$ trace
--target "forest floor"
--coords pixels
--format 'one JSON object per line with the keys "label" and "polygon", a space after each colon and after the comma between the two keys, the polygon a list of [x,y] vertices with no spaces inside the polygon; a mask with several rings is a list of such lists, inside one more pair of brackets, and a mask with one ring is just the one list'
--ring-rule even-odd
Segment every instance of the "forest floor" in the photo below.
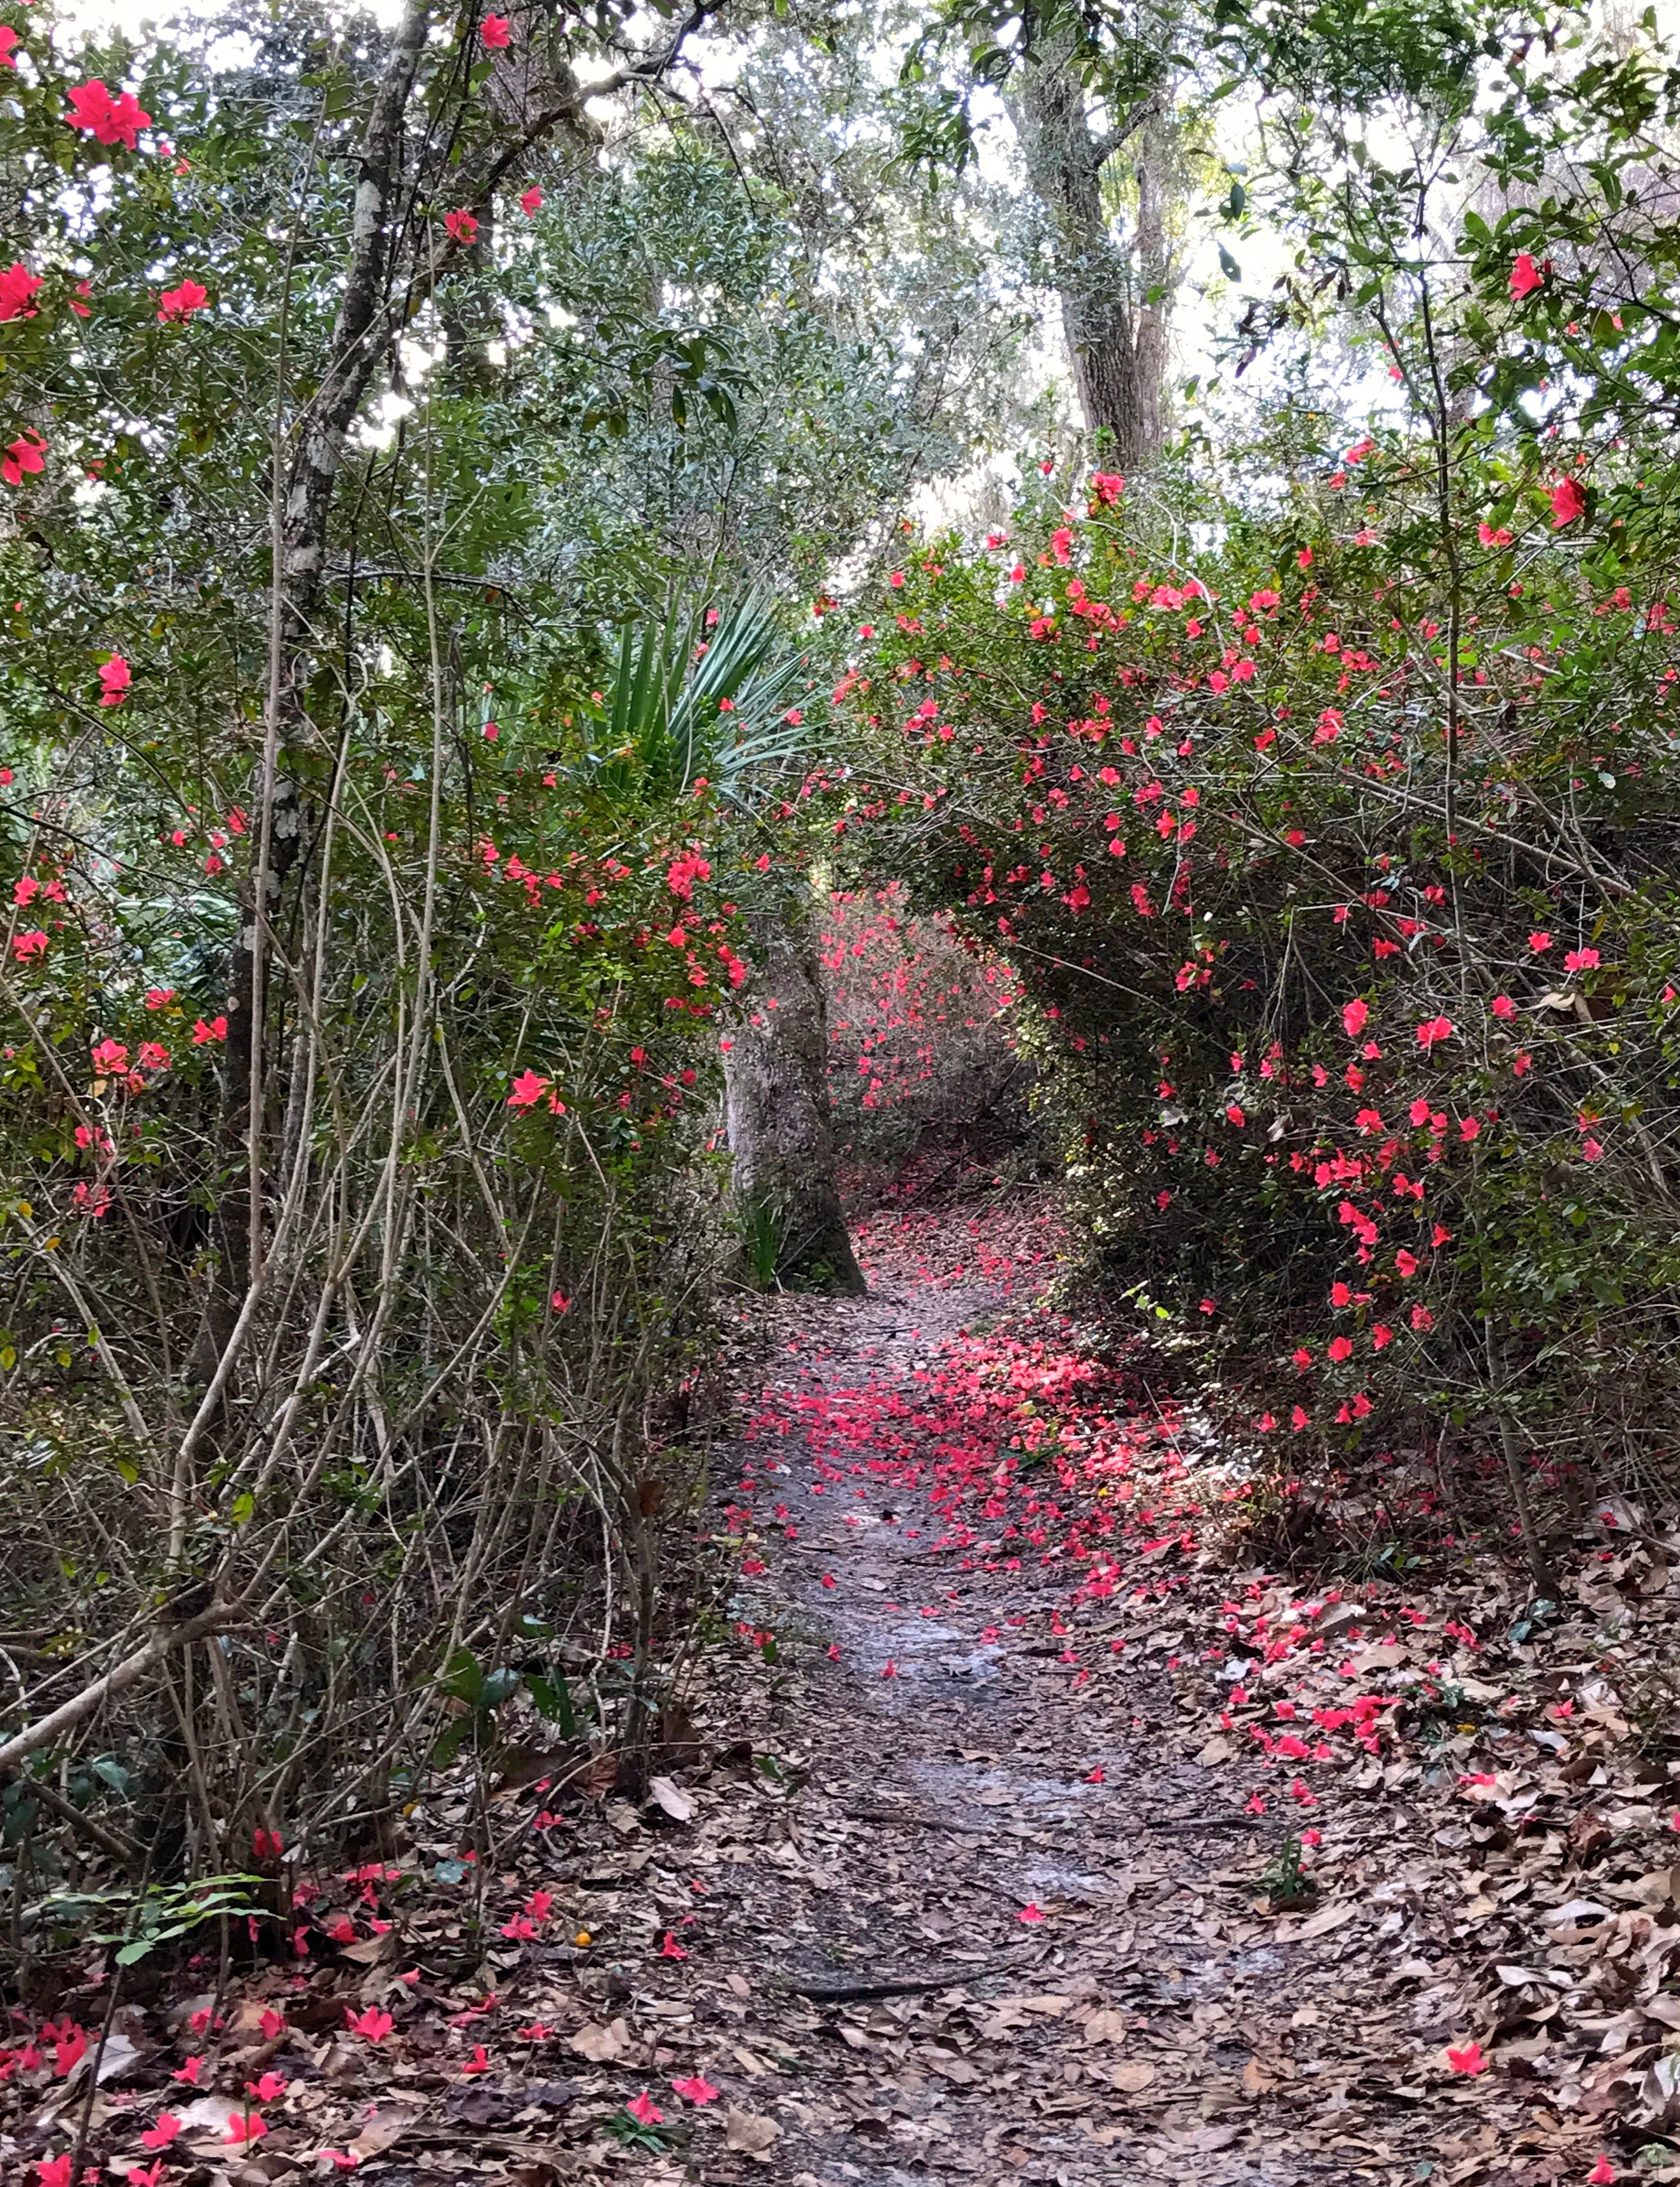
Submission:
{"label": "forest floor", "polygon": [[[1679,1870],[1666,1734],[1676,1545],[1625,1506],[1585,1520],[1567,1601],[1535,1612],[1516,1567],[1486,1553],[1419,1579],[1267,1569],[1229,1515],[1233,1475],[1193,1412],[1156,1394],[1131,1347],[1070,1324],[1043,1298],[1056,1267],[1053,1207],[1000,1195],[944,1213],[879,1215],[861,1230],[868,1299],[774,1301],[739,1357],[737,1420],[716,1461],[714,1528],[741,1545],[739,1590],[700,1656],[686,1724],[646,1801],[600,1781],[564,1802],[516,1771],[489,1795],[487,1857],[474,1862],[468,1795],[416,1810],[405,1852],[317,1886],[306,1969],[255,1966],[219,1993],[119,2004],[87,2132],[97,2177],[211,2187],[348,2172],[394,2187],[583,2179],[826,2187],[1157,2179],[1248,2187],[1328,2181],[1540,2184],[1680,2178],[1669,2129],[1680,2113]],[[48,2028],[14,2078],[0,2176],[31,2180],[84,2116],[87,2059],[54,2080]],[[161,2110],[180,2123],[157,2157],[139,2141]],[[268,2129],[255,2145],[227,2145],[253,2106]]]}

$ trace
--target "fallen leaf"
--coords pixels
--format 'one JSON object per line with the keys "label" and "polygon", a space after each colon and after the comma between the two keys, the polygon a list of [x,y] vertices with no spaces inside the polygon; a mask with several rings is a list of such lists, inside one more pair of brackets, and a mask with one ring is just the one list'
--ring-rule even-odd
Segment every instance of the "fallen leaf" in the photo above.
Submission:
{"label": "fallen leaf", "polygon": [[1320,1909],[1299,1926],[1280,1925],[1278,1935],[1280,1941],[1304,1941],[1319,1937],[1351,1922],[1364,1910],[1359,1901],[1350,1899],[1333,1903]]}
{"label": "fallen leaf", "polygon": [[1110,2086],[1119,2094],[1139,2094],[1152,2085],[1157,2077],[1157,2067],[1149,2061],[1138,2060],[1117,2064],[1110,2069],[1107,2077]]}
{"label": "fallen leaf", "polygon": [[756,2155],[767,2154],[782,2130],[773,2120],[731,2106],[726,2113],[726,2143],[728,2149]]}
{"label": "fallen leaf", "polygon": [[685,1824],[691,1822],[695,1810],[695,1802],[690,1795],[677,1786],[668,1776],[656,1776],[649,1780],[649,1792],[660,1808],[674,1821]]}
{"label": "fallen leaf", "polygon": [[606,2027],[591,2022],[578,2030],[569,2038],[569,2048],[593,2063],[603,2063],[620,2058],[629,2047],[628,2023],[619,2018]]}
{"label": "fallen leaf", "polygon": [[363,2159],[377,2155],[395,2145],[424,2114],[424,2105],[398,2101],[379,2105],[359,2124],[354,2139],[348,2145],[352,2153]]}

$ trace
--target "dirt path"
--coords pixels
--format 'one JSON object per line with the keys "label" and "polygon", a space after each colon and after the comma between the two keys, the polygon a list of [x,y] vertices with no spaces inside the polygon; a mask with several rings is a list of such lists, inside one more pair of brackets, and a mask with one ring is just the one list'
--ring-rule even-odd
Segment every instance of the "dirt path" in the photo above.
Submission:
{"label": "dirt path", "polygon": [[744,1488],[764,1526],[739,1606],[794,1667],[767,1687],[754,1746],[775,1756],[787,1789],[766,1785],[760,1842],[722,1847],[740,1920],[708,1972],[724,1975],[731,2028],[726,2056],[781,2134],[757,2160],[719,2154],[700,2176],[886,2187],[968,2179],[1077,2182],[1143,2177],[1287,2187],[1299,2181],[1417,2179],[1404,2122],[1377,2127],[1350,2089],[1366,2064],[1361,2014],[1373,2003],[1368,1950],[1346,1955],[1340,1914],[1300,1942],[1250,1906],[1277,1831],[1233,1807],[1231,1779],[1172,1756],[1160,1734],[1178,1706],[1161,1665],[1075,1684],[1054,1630],[1070,1593],[1065,1569],[982,1572],[941,1549],[940,1517],[888,1460],[856,1477],[871,1420],[891,1424],[943,1346],[997,1312],[1012,1282],[971,1272],[921,1275],[900,1256],[863,1302],[789,1304],[780,1318],[784,1365],[767,1407],[778,1428],[744,1445]]}
{"label": "dirt path", "polygon": [[[553,2187],[607,2178],[632,2187],[958,2187],[958,2182],[1537,2187],[1680,2179],[1680,1749],[1650,1699],[1672,1665],[1680,1540],[1611,1511],[1587,1522],[1565,1605],[1535,1605],[1497,1549],[1447,1537],[1429,1568],[1346,1578],[1264,1568],[1237,1470],[1217,1441],[1150,1383],[1155,1358],[1041,1304],[1057,1262],[1047,1211],[1002,1195],[982,1211],[879,1220],[861,1240],[873,1292],[860,1302],[780,1300],[737,1364],[739,1439],[719,1448],[704,1530],[739,1574],[724,1616],[705,1624],[688,1709],[666,1718],[659,1775],[633,1799],[610,1752],[559,1786],[542,1746],[486,1784],[460,1768],[405,1813],[402,1858],[298,1877],[293,1954],[254,1960],[218,1994],[205,1954],[126,2003],[111,2025],[124,2049],[87,2113],[109,2176],[180,2187],[250,2187],[352,2170],[378,2187]],[[0,2053],[0,2179],[66,2187],[83,2021],[97,2033],[106,2006],[95,1983]],[[265,2106],[261,2147],[230,2139],[256,2095]]]}

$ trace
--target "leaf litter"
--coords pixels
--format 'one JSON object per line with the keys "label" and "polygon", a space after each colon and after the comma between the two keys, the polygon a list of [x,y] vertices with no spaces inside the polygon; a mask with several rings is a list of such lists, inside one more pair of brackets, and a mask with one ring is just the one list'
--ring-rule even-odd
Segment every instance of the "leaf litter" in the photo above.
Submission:
{"label": "leaf litter", "polygon": [[44,2027],[17,2020],[0,2058],[3,2176],[28,2181],[63,2150],[87,2101],[93,2176],[208,2187],[356,2174],[391,2187],[622,2179],[902,2187],[912,2182],[1175,2180],[1246,2187],[1317,2181],[1540,2184],[1680,2179],[1680,1683],[1670,1668],[1680,1528],[1619,1498],[1584,1515],[1562,1601],[1536,1605],[1510,1566],[1485,1552],[1338,1581],[1264,1566],[1231,1511],[1241,1481],[1188,1409],[1155,1394],[1130,1351],[1053,1309],[1054,1210],[1019,1196],[979,1216],[888,1214],[862,1230],[868,1300],[777,1300],[736,1356],[739,1436],[720,1454],[715,1531],[740,1560],[733,1594],[643,1798],[601,1757],[567,1788],[512,1768],[488,1791],[459,1776],[411,1812],[393,1857],[301,1885],[294,1966],[244,1966],[220,1993],[122,2004],[90,2101],[81,2085],[105,2013],[91,1987]]}

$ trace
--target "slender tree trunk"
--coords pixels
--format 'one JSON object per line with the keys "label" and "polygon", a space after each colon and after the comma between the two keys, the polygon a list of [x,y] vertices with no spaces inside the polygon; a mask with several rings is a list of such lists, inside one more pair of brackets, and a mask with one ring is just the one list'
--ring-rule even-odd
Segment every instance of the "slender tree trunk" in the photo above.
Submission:
{"label": "slender tree trunk", "polygon": [[748,920],[755,973],[745,1015],[726,1055],[726,1118],[737,1202],[754,1220],[774,1226],[776,1279],[782,1283],[861,1296],[867,1288],[852,1250],[840,1200],[827,1075],[829,1044],[825,1002],[808,905],[790,900],[774,912],[753,914]]}
{"label": "slender tree trunk", "polygon": [[[398,232],[437,171],[449,132],[412,147],[407,122],[435,11],[430,0],[407,0],[393,32],[357,155],[357,181],[339,310],[318,382],[296,420],[279,490],[275,534],[273,655],[255,870],[240,891],[239,930],[229,958],[220,1144],[224,1168],[216,1216],[221,1251],[189,1367],[199,1380],[211,1380],[233,1339],[242,1305],[259,1276],[265,1055],[272,1030],[267,1001],[273,934],[306,846],[305,805],[295,761],[313,736],[307,695],[325,635],[321,627],[331,514],[350,430],[374,374],[405,323],[407,308],[459,252],[412,222],[406,293],[395,260]],[[508,126],[501,149],[470,177],[479,219],[489,224],[496,191],[557,128],[590,135],[584,99],[663,76],[717,0],[700,0],[660,49],[584,87],[567,65],[551,57],[499,85],[497,105]],[[539,84],[547,98],[535,113],[525,110]]]}
{"label": "slender tree trunk", "polygon": [[[1073,35],[1059,31],[1040,42],[1016,78],[1012,102],[1031,186],[1050,225],[1055,280],[1078,398],[1087,429],[1111,436],[1113,460],[1125,469],[1146,465],[1161,447],[1170,292],[1175,276],[1164,220],[1172,165],[1172,133],[1163,107],[1154,98],[1138,106],[1122,126],[1101,138],[1093,132]],[[1130,243],[1116,239],[1101,202],[1103,167],[1124,147],[1134,163],[1139,204]]]}
{"label": "slender tree trunk", "polygon": [[306,725],[306,690],[313,669],[332,503],[349,429],[392,333],[385,311],[394,204],[401,184],[406,111],[425,44],[430,11],[425,0],[410,0],[396,29],[362,140],[345,283],[324,375],[306,409],[285,479],[277,526],[276,667],[271,693],[256,869],[240,887],[239,925],[228,962],[219,1146],[226,1173],[217,1206],[220,1257],[188,1370],[207,1382],[229,1340],[255,1269],[252,1236],[261,1215],[253,1200],[261,1168],[262,1104],[251,1094],[263,1082],[270,936],[304,846],[302,801],[287,756]]}

